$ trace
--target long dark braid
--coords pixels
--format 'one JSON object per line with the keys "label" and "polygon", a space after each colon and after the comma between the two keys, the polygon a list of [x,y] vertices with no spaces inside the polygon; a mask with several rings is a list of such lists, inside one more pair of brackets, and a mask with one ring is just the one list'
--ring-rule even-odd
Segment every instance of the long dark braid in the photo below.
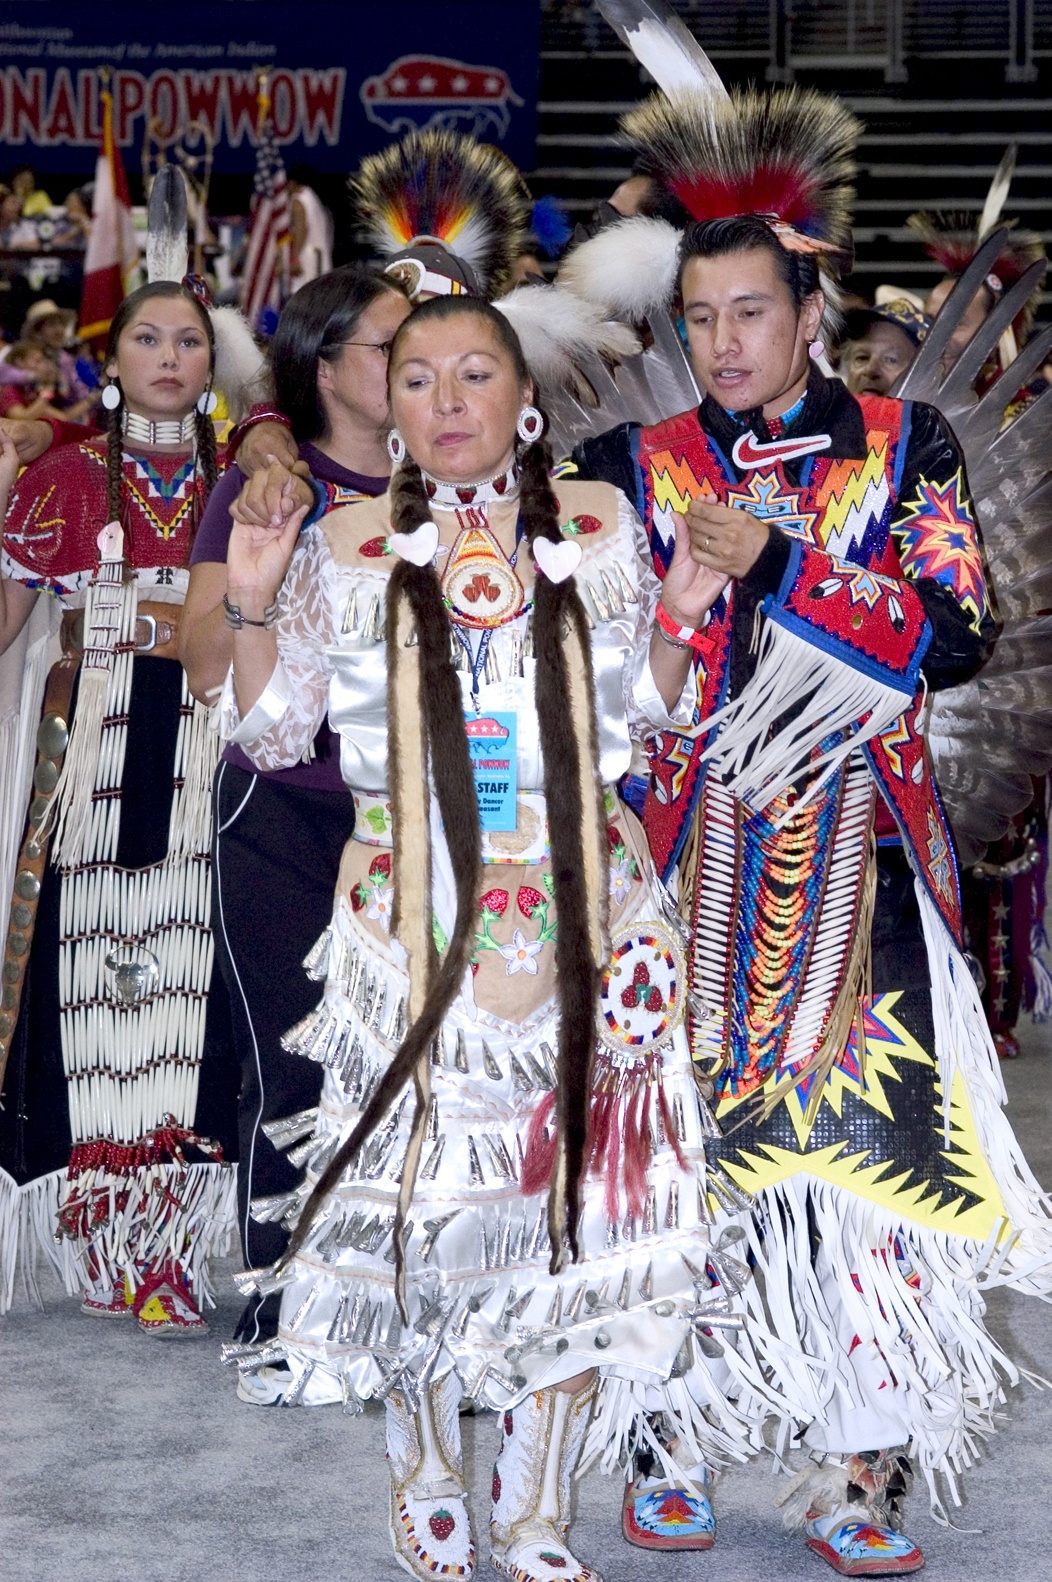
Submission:
{"label": "long dark braid", "polygon": [[[558,927],[556,951],[559,1010],[559,1080],[556,1092],[556,1115],[565,1154],[565,1233],[575,1260],[578,1256],[580,1192],[586,1164],[589,1103],[596,1036],[595,1027],[601,975],[590,946],[589,904],[586,892],[582,792],[581,753],[587,753],[593,766],[599,762],[593,710],[588,742],[580,740],[570,712],[570,682],[563,636],[568,624],[578,631],[585,667],[582,683],[588,697],[595,695],[586,615],[572,577],[557,583],[538,573],[534,593],[535,698],[544,766],[549,838]],[[543,438],[527,446],[519,461],[523,521],[530,546],[538,537],[561,543],[558,504],[550,483],[551,453]],[[559,1235],[563,1220],[556,1179],[549,1213],[550,1226]],[[553,1234],[553,1269],[562,1254]]]}
{"label": "long dark braid", "polygon": [[[195,414],[196,454],[196,466],[204,487],[204,504],[206,504],[218,480],[218,470],[215,431],[212,419],[198,408]],[[195,512],[191,532],[191,549],[201,512]]]}
{"label": "long dark braid", "polygon": [[[467,969],[475,937],[476,901],[482,854],[481,830],[458,674],[452,662],[452,633],[443,602],[438,575],[433,566],[420,567],[400,558],[390,578],[387,606],[389,719],[397,705],[391,682],[397,670],[397,629],[399,604],[406,599],[415,619],[424,682],[421,699],[428,758],[455,877],[457,904],[455,927],[442,961],[431,955],[425,1001],[355,1127],[321,1175],[305,1205],[282,1261],[288,1262],[302,1246],[324,1202],[372,1132],[412,1078],[419,1061],[437,1037]],[[398,472],[391,486],[392,524],[396,532],[410,534],[431,516],[419,467],[409,460]],[[396,1233],[396,1271],[403,1263],[402,1241]],[[396,885],[392,931],[397,933],[399,889]]]}
{"label": "long dark braid", "polygon": [[121,522],[123,507],[123,436],[121,416],[122,406],[106,410],[107,522]]}

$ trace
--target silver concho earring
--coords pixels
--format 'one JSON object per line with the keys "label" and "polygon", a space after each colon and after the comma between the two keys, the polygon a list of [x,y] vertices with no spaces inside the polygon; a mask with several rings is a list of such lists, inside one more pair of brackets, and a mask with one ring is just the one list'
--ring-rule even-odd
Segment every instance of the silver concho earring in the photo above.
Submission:
{"label": "silver concho earring", "polygon": [[218,405],[218,398],[211,388],[210,388],[203,391],[196,404],[196,409],[201,415],[210,416],[214,413]]}
{"label": "silver concho earring", "polygon": [[404,440],[397,428],[392,428],[388,434],[386,443],[389,456],[395,465],[399,465],[404,459],[407,453],[407,448]]}
{"label": "silver concho earring", "polygon": [[108,411],[114,411],[121,405],[122,395],[119,385],[114,382],[105,386],[101,395],[101,401],[104,408]]}
{"label": "silver concho earring", "polygon": [[521,411],[518,418],[516,429],[518,436],[524,443],[529,444],[534,442],[540,438],[544,427],[544,416],[535,406],[527,405]]}

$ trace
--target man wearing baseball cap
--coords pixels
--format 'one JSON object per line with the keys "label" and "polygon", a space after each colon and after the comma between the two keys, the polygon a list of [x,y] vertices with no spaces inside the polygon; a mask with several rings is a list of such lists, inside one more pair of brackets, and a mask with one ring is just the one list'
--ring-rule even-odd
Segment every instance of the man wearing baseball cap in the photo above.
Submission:
{"label": "man wearing baseball cap", "polygon": [[911,364],[930,327],[931,321],[909,299],[897,298],[882,305],[854,310],[847,315],[845,337],[838,371],[853,395],[888,395]]}

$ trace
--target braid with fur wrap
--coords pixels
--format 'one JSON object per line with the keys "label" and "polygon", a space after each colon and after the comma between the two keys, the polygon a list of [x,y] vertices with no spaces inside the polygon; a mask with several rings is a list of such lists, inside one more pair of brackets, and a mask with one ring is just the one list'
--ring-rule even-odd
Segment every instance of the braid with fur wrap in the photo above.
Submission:
{"label": "braid with fur wrap", "polygon": [[[605,812],[597,773],[598,747],[590,641],[584,609],[572,578],[556,584],[538,572],[534,594],[535,696],[545,774],[545,790],[558,930],[556,949],[559,1018],[556,1158],[549,1193],[549,1228],[553,1274],[562,1266],[564,1240],[577,1260],[580,1189],[586,1163],[588,1116],[600,977],[607,958],[606,939],[607,891],[605,853]],[[538,537],[561,542],[557,502],[550,483],[550,452],[544,440],[529,445],[519,461],[522,508],[529,545]]]}

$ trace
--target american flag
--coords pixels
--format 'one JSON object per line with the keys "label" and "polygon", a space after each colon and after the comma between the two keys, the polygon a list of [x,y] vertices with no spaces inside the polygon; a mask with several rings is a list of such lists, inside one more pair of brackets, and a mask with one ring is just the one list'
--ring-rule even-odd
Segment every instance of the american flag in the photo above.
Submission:
{"label": "american flag", "polygon": [[271,300],[279,273],[284,271],[289,233],[289,205],[285,168],[275,140],[273,126],[268,109],[262,114],[259,129],[248,251],[242,281],[240,304],[250,324],[255,328],[261,311]]}

